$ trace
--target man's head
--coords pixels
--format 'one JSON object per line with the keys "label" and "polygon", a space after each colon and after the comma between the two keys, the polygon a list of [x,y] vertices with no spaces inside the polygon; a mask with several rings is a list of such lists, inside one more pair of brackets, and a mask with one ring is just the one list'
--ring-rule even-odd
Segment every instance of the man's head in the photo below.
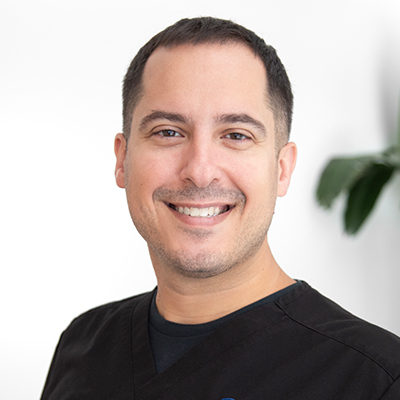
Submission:
{"label": "man's head", "polygon": [[115,143],[117,184],[126,189],[129,208],[133,222],[148,244],[154,268],[159,271],[171,271],[175,275],[198,278],[212,277],[231,270],[235,273],[258,263],[265,264],[265,257],[269,252],[267,233],[273,215],[276,197],[285,195],[296,160],[296,146],[292,143],[282,144],[283,140],[276,133],[283,124],[276,107],[269,105],[272,101],[267,88],[280,86],[268,79],[263,61],[246,42],[235,40],[216,40],[157,47],[147,59],[141,77],[139,94],[136,98],[129,124],[129,147],[125,135],[118,134]]}
{"label": "man's head", "polygon": [[202,17],[190,19],[182,19],[153,37],[147,44],[142,47],[132,61],[124,79],[123,96],[123,131],[127,142],[130,136],[132,116],[138,102],[143,94],[143,73],[148,59],[155,50],[161,47],[170,48],[186,44],[197,45],[209,43],[214,44],[240,43],[246,45],[255,55],[261,59],[266,70],[267,82],[265,90],[267,104],[273,110],[276,128],[276,146],[278,151],[288,140],[291,128],[293,101],[293,97],[289,80],[284,67],[276,53],[275,49],[265,43],[263,39],[259,37],[253,32],[231,21],[218,19],[210,17]]}

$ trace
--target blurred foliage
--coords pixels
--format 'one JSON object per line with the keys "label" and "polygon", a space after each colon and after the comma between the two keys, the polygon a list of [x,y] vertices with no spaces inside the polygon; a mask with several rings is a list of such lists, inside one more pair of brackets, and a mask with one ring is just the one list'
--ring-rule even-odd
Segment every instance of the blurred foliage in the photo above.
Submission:
{"label": "blurred foliage", "polygon": [[344,216],[345,232],[351,235],[356,234],[373,208],[382,189],[391,178],[395,171],[400,171],[400,113],[397,134],[397,144],[380,153],[359,157],[333,158],[326,166],[321,175],[318,186],[316,196],[320,205],[325,208],[330,208],[335,200],[342,192],[347,193],[347,201]]}

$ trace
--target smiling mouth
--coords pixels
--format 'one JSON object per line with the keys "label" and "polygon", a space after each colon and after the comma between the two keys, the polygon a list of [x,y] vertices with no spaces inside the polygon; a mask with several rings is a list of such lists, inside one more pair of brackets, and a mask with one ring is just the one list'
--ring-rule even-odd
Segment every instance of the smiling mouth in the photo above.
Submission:
{"label": "smiling mouth", "polygon": [[219,207],[195,208],[197,207],[186,207],[176,206],[171,203],[167,203],[168,207],[182,214],[193,217],[204,218],[208,218],[217,216],[226,212],[234,207],[227,205]]}

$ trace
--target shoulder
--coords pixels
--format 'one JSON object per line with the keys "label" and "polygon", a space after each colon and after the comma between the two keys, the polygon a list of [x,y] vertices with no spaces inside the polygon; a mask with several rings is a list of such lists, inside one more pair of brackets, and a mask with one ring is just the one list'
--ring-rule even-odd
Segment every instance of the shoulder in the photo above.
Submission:
{"label": "shoulder", "polygon": [[347,311],[331,300],[322,295],[304,282],[287,295],[282,297],[277,304],[287,315],[292,320],[306,329],[323,336],[329,340],[334,341],[343,347],[347,348],[350,353],[356,353],[378,366],[394,379],[400,376],[400,338],[392,333],[359,318]]}
{"label": "shoulder", "polygon": [[137,306],[143,302],[149,303],[153,295],[153,292],[148,292],[131,297],[102,305],[89,310],[81,314],[75,318],[64,332],[62,336],[75,336],[75,331],[82,340],[85,336],[90,337],[100,329],[105,330],[109,325],[114,327],[120,323],[122,324],[127,322],[128,318],[126,318]]}
{"label": "shoulder", "polygon": [[[44,389],[42,399],[76,398],[76,394],[80,393],[82,398],[95,398],[94,393],[100,393],[100,398],[114,399],[119,397],[119,393],[129,393],[131,389],[130,356],[130,335],[134,320],[131,317],[136,310],[141,309],[142,311],[134,323],[138,325],[143,325],[142,321],[152,297],[153,293],[149,292],[126,299],[106,304],[92,309],[75,318],[61,336],[54,355]],[[113,381],[113,385],[108,384]]]}

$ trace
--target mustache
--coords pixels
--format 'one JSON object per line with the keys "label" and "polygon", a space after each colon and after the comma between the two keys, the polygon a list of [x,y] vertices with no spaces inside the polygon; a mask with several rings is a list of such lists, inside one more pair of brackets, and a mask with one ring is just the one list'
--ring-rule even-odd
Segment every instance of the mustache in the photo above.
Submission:
{"label": "mustache", "polygon": [[161,187],[156,189],[153,194],[153,200],[158,201],[167,201],[171,203],[175,201],[191,200],[195,201],[208,199],[207,200],[231,201],[236,203],[239,202],[245,203],[246,197],[242,191],[235,189],[226,189],[214,184],[212,184],[204,188],[200,188],[196,186],[190,186],[177,190],[169,189]]}

